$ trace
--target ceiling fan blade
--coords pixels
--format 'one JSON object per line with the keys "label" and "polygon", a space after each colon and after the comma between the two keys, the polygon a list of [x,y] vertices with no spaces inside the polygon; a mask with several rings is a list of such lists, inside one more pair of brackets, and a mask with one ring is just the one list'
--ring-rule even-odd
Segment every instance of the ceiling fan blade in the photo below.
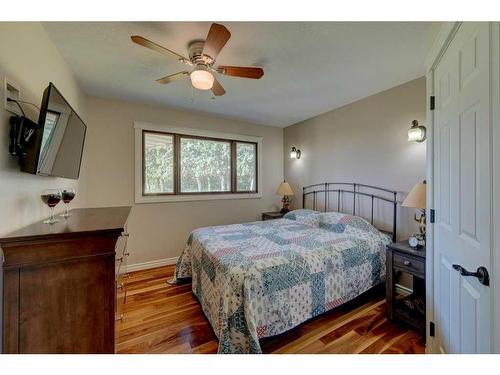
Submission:
{"label": "ceiling fan blade", "polygon": [[156,80],[157,83],[164,84],[170,83],[176,80],[189,76],[190,73],[186,71],[182,71],[184,72],[181,72],[164,77]]}
{"label": "ceiling fan blade", "polygon": [[216,80],[218,79],[214,79],[214,82],[211,90],[215,96],[221,96],[225,94],[225,91],[221,84]]}
{"label": "ceiling fan blade", "polygon": [[134,35],[136,36],[131,36],[131,40],[135,43],[137,44],[158,52],[171,57],[175,57],[177,59],[182,62],[187,63],[189,62],[189,59],[185,58],[184,56],[180,55],[175,52],[168,49],[158,44],[140,36]]}
{"label": "ceiling fan blade", "polygon": [[211,59],[215,60],[221,50],[230,38],[231,34],[227,29],[227,28],[220,24],[213,23],[210,29],[205,42],[202,54],[209,56]]}
{"label": "ceiling fan blade", "polygon": [[218,72],[225,75],[232,76],[247,78],[256,79],[260,79],[264,74],[263,68],[257,67],[248,67],[226,66],[219,66],[217,69]]}

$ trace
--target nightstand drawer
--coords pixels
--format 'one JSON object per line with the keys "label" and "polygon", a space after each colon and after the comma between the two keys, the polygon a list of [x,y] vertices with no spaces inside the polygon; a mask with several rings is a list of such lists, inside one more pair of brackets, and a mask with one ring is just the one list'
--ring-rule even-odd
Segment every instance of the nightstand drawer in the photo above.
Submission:
{"label": "nightstand drawer", "polygon": [[425,273],[425,265],[424,261],[415,258],[404,256],[394,253],[393,258],[394,266],[412,273],[416,273],[423,274]]}

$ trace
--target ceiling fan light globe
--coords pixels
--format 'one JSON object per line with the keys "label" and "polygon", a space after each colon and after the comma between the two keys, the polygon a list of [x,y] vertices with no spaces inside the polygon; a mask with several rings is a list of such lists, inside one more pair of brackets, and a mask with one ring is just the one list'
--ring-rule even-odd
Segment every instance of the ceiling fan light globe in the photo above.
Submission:
{"label": "ceiling fan light globe", "polygon": [[213,87],[214,81],[214,76],[209,72],[205,70],[195,70],[190,74],[190,78],[193,86],[194,87],[201,90],[209,90]]}

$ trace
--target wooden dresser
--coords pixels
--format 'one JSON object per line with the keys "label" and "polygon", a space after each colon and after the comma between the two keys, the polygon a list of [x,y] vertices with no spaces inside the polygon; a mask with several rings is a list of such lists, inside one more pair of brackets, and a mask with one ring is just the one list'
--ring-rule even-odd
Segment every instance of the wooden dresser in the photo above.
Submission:
{"label": "wooden dresser", "polygon": [[[101,208],[74,209],[68,219],[60,218],[60,222],[51,225],[40,222],[27,226],[0,239],[0,245],[3,256],[2,339],[2,353],[114,353],[114,334],[117,276],[120,264],[116,264],[115,249],[118,240],[124,233],[130,207]],[[121,264],[125,255],[121,254],[117,258]]]}

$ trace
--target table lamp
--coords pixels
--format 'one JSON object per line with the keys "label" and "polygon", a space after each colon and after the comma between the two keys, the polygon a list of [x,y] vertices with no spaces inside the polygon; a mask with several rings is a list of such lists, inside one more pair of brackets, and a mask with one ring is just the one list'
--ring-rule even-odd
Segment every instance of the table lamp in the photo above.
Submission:
{"label": "table lamp", "polygon": [[420,233],[412,236],[409,241],[411,246],[416,247],[425,244],[426,222],[426,214],[425,210],[426,206],[426,181],[422,182],[424,183],[419,183],[414,186],[408,195],[405,199],[402,204],[403,207],[407,207],[420,209],[421,211],[420,217],[418,217],[416,212],[414,218],[419,224]]}
{"label": "table lamp", "polygon": [[280,185],[276,193],[278,195],[283,197],[282,200],[283,206],[281,210],[279,211],[283,214],[285,214],[290,211],[289,207],[290,203],[289,201],[289,197],[294,195],[293,191],[288,182],[284,181],[280,184]]}

